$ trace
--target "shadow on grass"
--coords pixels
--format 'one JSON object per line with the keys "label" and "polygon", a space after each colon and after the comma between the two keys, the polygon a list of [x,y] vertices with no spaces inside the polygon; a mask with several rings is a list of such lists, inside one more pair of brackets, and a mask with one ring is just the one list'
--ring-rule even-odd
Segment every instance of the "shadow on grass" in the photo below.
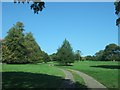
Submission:
{"label": "shadow on grass", "polygon": [[66,64],[68,65],[58,63],[53,65],[56,66],[73,66],[73,64]]}
{"label": "shadow on grass", "polygon": [[97,66],[89,66],[92,67],[100,68],[113,69],[120,69],[120,65],[99,65]]}
{"label": "shadow on grass", "polygon": [[[64,79],[61,77],[55,76],[44,74],[31,73],[27,72],[2,72],[2,87],[3,89],[12,88],[43,88],[41,89],[45,88],[43,89],[47,88],[45,89],[49,88],[53,88],[57,89],[60,88],[61,84],[65,79]],[[87,86],[82,85],[77,82],[78,83],[73,83],[77,86],[74,88],[84,88]]]}
{"label": "shadow on grass", "polygon": [[58,64],[54,64],[54,66],[74,66],[72,65],[66,65]]}

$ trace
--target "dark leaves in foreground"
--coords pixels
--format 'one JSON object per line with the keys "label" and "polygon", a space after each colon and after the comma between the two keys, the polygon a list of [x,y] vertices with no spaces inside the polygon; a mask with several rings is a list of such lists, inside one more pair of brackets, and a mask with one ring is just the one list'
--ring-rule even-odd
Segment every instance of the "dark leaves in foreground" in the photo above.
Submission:
{"label": "dark leaves in foreground", "polygon": [[38,14],[38,12],[43,10],[44,7],[45,9],[45,3],[44,2],[40,0],[14,0],[14,3],[23,3],[24,5],[25,2],[29,3],[31,1],[33,2],[30,7],[34,12],[34,14]]}

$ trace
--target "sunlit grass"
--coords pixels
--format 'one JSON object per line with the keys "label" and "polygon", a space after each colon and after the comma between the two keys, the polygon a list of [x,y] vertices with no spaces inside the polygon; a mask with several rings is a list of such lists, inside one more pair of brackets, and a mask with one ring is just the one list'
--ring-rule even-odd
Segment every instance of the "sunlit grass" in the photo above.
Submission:
{"label": "sunlit grass", "polygon": [[74,66],[64,66],[64,68],[68,68],[73,69],[84,72],[85,73],[93,77],[100,82],[106,86],[106,87],[111,88],[118,88],[118,68],[120,68],[120,66],[118,66],[118,62],[114,62],[110,61],[106,62],[98,61],[78,61],[80,62],[76,62],[72,65]]}

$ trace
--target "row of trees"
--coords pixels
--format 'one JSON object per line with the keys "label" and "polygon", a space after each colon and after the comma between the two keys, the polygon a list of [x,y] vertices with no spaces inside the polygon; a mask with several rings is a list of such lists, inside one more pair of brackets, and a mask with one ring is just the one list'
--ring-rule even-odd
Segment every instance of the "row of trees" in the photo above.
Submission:
{"label": "row of trees", "polygon": [[5,40],[2,40],[2,62],[5,63],[32,63],[43,62],[43,61],[45,62],[49,60],[50,59],[48,55],[43,51],[41,49],[35,40],[31,32],[29,33],[24,34],[23,31],[24,31],[24,27],[23,23],[19,22],[17,22],[16,25],[15,25],[8,31],[8,35],[3,39]]}
{"label": "row of trees", "polygon": [[2,54],[2,59],[1,59],[3,63],[22,63],[20,64],[27,63],[33,63],[44,62],[53,61],[57,61],[61,64],[66,65],[68,65],[74,62],[74,61],[85,60],[90,60],[107,61],[113,61],[111,60],[119,61],[120,59],[120,46],[119,46],[115,44],[110,44],[106,46],[104,50],[101,50],[94,55],[92,56],[81,57],[81,51],[79,50],[78,49],[75,53],[73,50],[68,40],[65,39],[62,44],[61,47],[58,48],[56,53],[53,53],[53,54],[49,56],[48,54],[41,50],[41,49],[35,40],[31,32],[29,33],[24,34],[23,32],[24,30],[24,26],[22,22],[18,22],[8,31],[8,35],[2,40],[0,40],[0,47],[2,47],[2,52],[0,49],[1,56]]}
{"label": "row of trees", "polygon": [[96,55],[90,56],[90,55],[85,57],[84,59],[87,60],[92,60],[105,61],[120,61],[120,46],[119,46],[115,44],[110,44],[106,46],[104,50],[101,50],[95,54]]}
{"label": "row of trees", "polygon": [[10,63],[17,64],[30,63],[47,62],[53,60],[53,61],[57,61],[61,64],[67,65],[74,62],[76,60],[81,60],[80,50],[78,50],[75,52],[73,52],[73,50],[69,42],[65,39],[63,43],[59,49],[58,47],[57,53],[55,53],[49,56],[48,54],[41,50],[41,49],[35,40],[31,32],[25,34],[24,32],[23,34],[24,28],[24,24],[21,22],[17,22],[8,32],[7,36],[2,40],[0,40],[0,46],[2,49],[2,51],[0,50],[2,54],[0,55],[2,55],[2,59],[1,59],[3,63]]}

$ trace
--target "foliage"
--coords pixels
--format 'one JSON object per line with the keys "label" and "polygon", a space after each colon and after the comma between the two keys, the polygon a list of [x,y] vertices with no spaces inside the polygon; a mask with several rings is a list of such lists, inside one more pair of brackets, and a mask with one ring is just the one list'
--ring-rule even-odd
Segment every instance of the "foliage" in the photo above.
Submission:
{"label": "foliage", "polygon": [[41,60],[42,54],[41,48],[39,47],[33,36],[31,32],[29,34],[28,32],[25,36],[25,45],[27,49],[26,56],[27,54],[27,61],[28,59],[30,63],[35,63]]}
{"label": "foliage", "polygon": [[75,58],[73,58],[77,61],[78,61],[82,60],[82,58],[80,54],[81,54],[81,51],[80,50],[76,50],[75,54]]}
{"label": "foliage", "polygon": [[119,17],[116,21],[116,22],[117,27],[120,23],[120,19]]}
{"label": "foliage", "polygon": [[104,51],[103,58],[104,60],[109,61],[113,60],[118,61],[120,60],[120,46],[118,46],[115,44],[110,44],[106,46]]}
{"label": "foliage", "polygon": [[52,53],[54,54],[50,55],[50,57],[52,61],[56,61],[57,59],[57,54],[56,53]]}
{"label": "foliage", "polygon": [[104,50],[100,50],[100,51],[95,53],[95,60],[97,60],[102,61],[104,52]]}
{"label": "foliage", "polygon": [[23,23],[19,22],[17,22],[16,25],[15,25],[8,31],[8,35],[6,36],[4,40],[2,40],[2,52],[3,50],[2,58],[3,56],[2,61],[4,63],[12,63],[16,64],[15,63],[19,64],[22,63],[20,64],[25,63],[33,63],[42,62],[46,62],[50,60],[48,55],[46,54],[48,53],[43,52],[35,40],[31,32],[29,33],[24,34],[23,31],[24,31],[24,27]]}
{"label": "foliage", "polygon": [[117,1],[113,4],[115,4],[115,8],[116,12],[114,13],[118,14],[120,11],[120,1]]}
{"label": "foliage", "polygon": [[46,63],[50,61],[50,58],[48,54],[43,51],[42,52],[42,60]]}
{"label": "foliage", "polygon": [[87,56],[83,59],[93,61],[95,59],[94,56],[89,55]]}
{"label": "foliage", "polygon": [[40,0],[14,0],[14,4],[15,3],[19,2],[17,3],[23,3],[24,5],[25,2],[29,3],[31,1],[33,2],[30,7],[34,12],[35,15],[37,13],[38,15],[38,12],[43,10],[44,7],[45,9],[45,3],[44,2]]}
{"label": "foliage", "polygon": [[3,47],[2,45],[3,49],[3,62],[10,63],[27,63],[28,61],[26,58],[26,50],[24,37],[23,30],[23,24],[21,22],[17,22],[16,25],[13,26],[8,32],[8,34],[5,38],[3,42]]}
{"label": "foliage", "polygon": [[63,43],[59,49],[57,51],[57,56],[58,60],[57,58],[58,62],[59,62],[64,65],[69,65],[69,64],[74,62],[74,54],[71,46],[69,42],[68,40],[67,42],[66,38],[63,42]]}
{"label": "foliage", "polygon": [[[115,13],[118,15],[120,11],[120,1],[117,1],[114,3],[115,7],[115,11],[116,9]],[[116,22],[117,27],[120,23],[120,19],[119,17],[116,21]]]}
{"label": "foliage", "polygon": [[115,44],[110,44],[106,46],[104,50],[100,50],[99,52],[96,52],[94,56],[91,56],[89,55],[84,58],[86,60],[90,60],[103,61],[119,61],[120,59],[120,46],[119,46]]}

